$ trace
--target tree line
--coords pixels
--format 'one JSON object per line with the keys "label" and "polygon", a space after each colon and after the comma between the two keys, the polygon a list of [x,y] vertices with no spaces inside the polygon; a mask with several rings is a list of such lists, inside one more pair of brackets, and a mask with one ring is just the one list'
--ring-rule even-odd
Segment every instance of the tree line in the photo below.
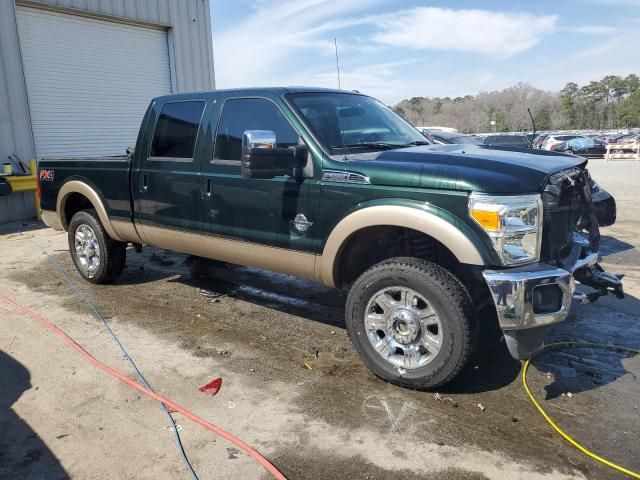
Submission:
{"label": "tree line", "polygon": [[640,127],[640,78],[635,73],[624,77],[609,75],[598,81],[592,81],[583,86],[570,82],[559,92],[545,91],[523,83],[498,91],[486,92],[454,98],[446,97],[415,97],[401,101],[392,109],[416,126],[449,126],[467,133],[518,131],[527,131],[532,129],[531,120],[526,109],[530,108],[537,130],[581,129],[610,129]]}

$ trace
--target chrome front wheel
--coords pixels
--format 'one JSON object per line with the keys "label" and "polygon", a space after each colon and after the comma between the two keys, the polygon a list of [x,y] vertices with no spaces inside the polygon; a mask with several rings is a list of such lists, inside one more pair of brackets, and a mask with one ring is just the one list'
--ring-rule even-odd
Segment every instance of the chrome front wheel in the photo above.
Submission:
{"label": "chrome front wheel", "polygon": [[408,257],[396,257],[378,263],[361,274],[351,287],[347,300],[345,316],[347,330],[354,347],[365,364],[378,376],[397,385],[420,390],[433,389],[453,379],[463,367],[473,350],[477,331],[473,306],[469,293],[461,282],[448,271],[429,261]]}
{"label": "chrome front wheel", "polygon": [[441,321],[433,306],[429,304],[423,295],[408,287],[394,286],[385,288],[375,293],[367,304],[364,323],[369,341],[377,353],[386,361],[398,367],[408,370],[415,369],[429,364],[438,354],[441,348],[443,335]]}

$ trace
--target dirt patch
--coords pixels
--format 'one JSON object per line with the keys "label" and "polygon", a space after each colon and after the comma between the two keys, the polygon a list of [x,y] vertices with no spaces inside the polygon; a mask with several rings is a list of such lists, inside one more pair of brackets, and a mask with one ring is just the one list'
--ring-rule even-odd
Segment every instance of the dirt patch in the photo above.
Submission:
{"label": "dirt patch", "polygon": [[[116,284],[96,286],[83,281],[75,271],[67,253],[56,253],[55,258],[97,305],[104,315],[123,325],[132,323],[166,339],[170,339],[201,358],[216,357],[230,371],[247,375],[246,383],[257,386],[272,381],[286,382],[298,391],[297,408],[308,418],[341,428],[364,428],[382,435],[397,435],[400,431],[409,438],[442,446],[466,446],[501,452],[513,460],[533,461],[539,473],[552,472],[554,468],[569,472],[583,461],[578,454],[558,441],[538,418],[534,416],[517,380],[520,365],[509,357],[504,346],[494,341],[482,347],[479,354],[455,383],[442,390],[441,395],[452,401],[437,399],[433,393],[404,390],[379,380],[367,370],[354,353],[343,327],[344,294],[317,284],[254,269],[232,267],[148,248],[140,255],[130,250],[126,269]],[[59,296],[63,307],[85,314],[88,308],[74,296],[47,259],[30,268],[10,273],[10,279],[27,285],[31,290]],[[472,478],[467,473],[460,470],[458,478]],[[522,438],[529,438],[526,450],[522,449]],[[515,416],[523,417],[521,421],[513,422]]]}
{"label": "dirt patch", "polygon": [[[325,479],[349,478],[363,480],[387,480],[391,477],[389,471],[370,463],[360,456],[343,458],[310,452],[289,452],[287,454],[274,458],[275,463],[279,465],[285,475],[290,478],[324,480]],[[393,471],[393,478],[399,478],[405,480],[489,480],[483,474],[459,468],[450,468],[436,472],[417,473],[407,469]],[[401,451],[395,451],[394,455],[402,458],[405,454]]]}

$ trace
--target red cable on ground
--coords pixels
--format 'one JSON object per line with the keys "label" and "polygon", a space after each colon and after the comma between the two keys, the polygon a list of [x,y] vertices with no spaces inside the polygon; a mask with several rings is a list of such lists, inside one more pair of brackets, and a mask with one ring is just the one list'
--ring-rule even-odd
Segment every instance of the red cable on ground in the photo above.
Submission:
{"label": "red cable on ground", "polygon": [[79,344],[62,330],[44,317],[38,313],[33,311],[27,307],[21,305],[2,293],[0,293],[0,299],[20,313],[38,321],[58,335],[66,342],[88,360],[99,368],[117,378],[123,382],[148,396],[164,404],[173,410],[182,414],[196,423],[213,432],[237,446],[255,459],[275,478],[279,480],[287,480],[285,476],[273,465],[269,461],[253,448],[231,434],[192,413],[183,407],[164,397],[147,389],[94,357],[89,353]]}

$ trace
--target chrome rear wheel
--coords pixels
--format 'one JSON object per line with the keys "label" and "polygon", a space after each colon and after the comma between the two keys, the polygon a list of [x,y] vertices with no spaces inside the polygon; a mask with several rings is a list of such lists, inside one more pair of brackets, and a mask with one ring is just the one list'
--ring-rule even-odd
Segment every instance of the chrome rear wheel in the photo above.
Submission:
{"label": "chrome rear wheel", "polygon": [[88,281],[94,283],[107,283],[113,281],[122,271],[125,265],[127,243],[114,240],[108,236],[95,210],[83,210],[75,213],[69,223],[68,232],[68,243],[72,259],[79,273]]}
{"label": "chrome rear wheel", "polygon": [[74,241],[76,254],[81,267],[89,278],[93,277],[100,266],[101,256],[101,252],[97,237],[93,229],[88,224],[82,224],[75,230]]}

